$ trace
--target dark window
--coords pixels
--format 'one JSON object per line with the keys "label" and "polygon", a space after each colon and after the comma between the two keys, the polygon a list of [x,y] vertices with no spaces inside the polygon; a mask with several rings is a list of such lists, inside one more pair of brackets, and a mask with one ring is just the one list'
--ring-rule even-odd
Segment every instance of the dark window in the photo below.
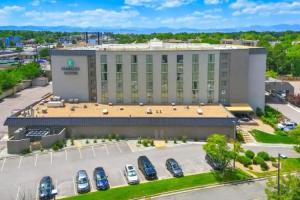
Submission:
{"label": "dark window", "polygon": [[122,72],[122,64],[117,64],[117,72]]}
{"label": "dark window", "polygon": [[177,55],[177,63],[183,63],[183,55]]}
{"label": "dark window", "polygon": [[166,55],[162,55],[162,63],[168,63],[168,56]]}
{"label": "dark window", "polygon": [[132,55],[131,58],[131,63],[137,63],[137,55]]}

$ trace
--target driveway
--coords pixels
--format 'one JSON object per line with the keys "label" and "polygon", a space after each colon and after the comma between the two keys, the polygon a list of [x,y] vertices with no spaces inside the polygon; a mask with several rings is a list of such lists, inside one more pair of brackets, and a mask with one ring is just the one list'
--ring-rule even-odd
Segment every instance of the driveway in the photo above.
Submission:
{"label": "driveway", "polygon": [[262,181],[254,181],[246,183],[238,184],[234,184],[209,188],[196,189],[191,191],[187,191],[182,193],[173,194],[166,196],[153,198],[151,199],[158,200],[200,200],[198,199],[205,200],[213,200],[217,199],[222,200],[262,200],[267,199],[264,191],[266,183],[264,180]]}
{"label": "driveway", "polygon": [[19,92],[12,96],[6,98],[1,101],[0,102],[0,112],[1,110],[0,117],[0,139],[2,138],[5,133],[7,133],[7,127],[3,125],[7,117],[11,115],[13,110],[18,109],[22,109],[38,100],[43,96],[48,93],[52,93],[52,85],[50,82],[50,84],[44,87],[34,87],[28,88]]}
{"label": "driveway", "polygon": [[298,108],[289,104],[278,104],[268,103],[268,105],[282,113],[285,116],[291,120],[299,124],[300,124],[300,108]]}

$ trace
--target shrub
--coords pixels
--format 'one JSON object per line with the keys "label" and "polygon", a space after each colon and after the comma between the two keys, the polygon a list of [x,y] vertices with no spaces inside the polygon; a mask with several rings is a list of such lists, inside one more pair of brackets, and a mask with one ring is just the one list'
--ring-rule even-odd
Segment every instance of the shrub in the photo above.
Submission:
{"label": "shrub", "polygon": [[183,143],[186,143],[187,139],[187,137],[186,136],[182,136],[181,140],[182,140]]}
{"label": "shrub", "polygon": [[71,138],[71,143],[72,147],[74,144],[74,140],[75,139]]}
{"label": "shrub", "polygon": [[144,147],[148,147],[148,143],[147,139],[143,140],[142,139],[142,143]]}
{"label": "shrub", "polygon": [[89,144],[89,140],[87,138],[85,143],[88,144]]}
{"label": "shrub", "polygon": [[154,140],[151,140],[150,143],[151,146],[154,146]]}
{"label": "shrub", "polygon": [[40,151],[43,152],[44,150],[44,148],[41,148]]}
{"label": "shrub", "polygon": [[138,144],[142,144],[142,141],[141,137],[139,137],[137,142]]}
{"label": "shrub", "polygon": [[197,142],[198,140],[199,139],[195,137],[194,140],[194,142]]}
{"label": "shrub", "polygon": [[255,153],[253,151],[249,150],[248,149],[245,153],[246,157],[251,158],[249,159],[253,159],[255,157]]}
{"label": "shrub", "polygon": [[165,143],[167,144],[168,143],[168,139],[165,139]]}
{"label": "shrub", "polygon": [[113,138],[112,134],[109,134],[107,137],[109,141],[112,141]]}
{"label": "shrub", "polygon": [[238,156],[237,159],[237,161],[244,165],[246,167],[247,167],[252,164],[252,160],[249,158],[245,156]]}
{"label": "shrub", "polygon": [[262,162],[260,165],[262,171],[266,171],[270,168],[269,167],[266,162]]}
{"label": "shrub", "polygon": [[253,163],[257,165],[259,165],[264,162],[264,159],[258,156],[257,156],[253,159]]}
{"label": "shrub", "polygon": [[102,141],[103,142],[105,142],[105,138],[103,136]]}
{"label": "shrub", "polygon": [[114,134],[111,134],[111,139],[116,139],[116,134],[112,133]]}
{"label": "shrub", "polygon": [[97,143],[97,139],[93,139],[95,140],[92,142]]}
{"label": "shrub", "polygon": [[177,141],[175,137],[174,140],[174,144],[177,144]]}
{"label": "shrub", "polygon": [[275,162],[276,162],[276,158],[274,157],[270,157],[270,161]]}
{"label": "shrub", "polygon": [[259,118],[260,117],[264,114],[260,108],[258,106],[256,109],[256,114]]}
{"label": "shrub", "polygon": [[237,132],[237,140],[242,143],[245,143],[242,132],[243,131],[239,130]]}
{"label": "shrub", "polygon": [[32,153],[31,152],[30,148],[28,148],[23,150],[22,149],[21,154],[25,155],[26,154]]}
{"label": "shrub", "polygon": [[119,141],[120,139],[120,138],[119,134],[116,134],[115,137],[116,141]]}
{"label": "shrub", "polygon": [[270,157],[268,153],[263,151],[260,152],[256,155],[264,159],[264,161],[269,161],[270,159]]}

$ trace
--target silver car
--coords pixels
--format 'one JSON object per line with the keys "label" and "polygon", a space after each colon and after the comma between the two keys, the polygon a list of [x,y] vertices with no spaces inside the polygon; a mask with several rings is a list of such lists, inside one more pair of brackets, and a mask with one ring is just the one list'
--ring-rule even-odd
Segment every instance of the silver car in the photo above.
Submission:
{"label": "silver car", "polygon": [[139,176],[138,178],[137,172],[134,166],[130,164],[126,164],[128,165],[125,165],[124,176],[125,176],[128,183],[129,184],[137,184],[141,181],[139,181]]}
{"label": "silver car", "polygon": [[90,182],[86,171],[84,170],[79,170],[77,173],[76,178],[76,182],[77,192],[80,193],[85,193],[90,191]]}

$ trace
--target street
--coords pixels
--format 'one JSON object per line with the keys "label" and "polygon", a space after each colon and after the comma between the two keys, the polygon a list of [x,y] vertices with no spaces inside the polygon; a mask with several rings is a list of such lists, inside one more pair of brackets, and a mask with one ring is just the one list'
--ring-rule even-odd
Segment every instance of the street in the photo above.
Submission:
{"label": "street", "polygon": [[252,181],[247,183],[237,184],[233,184],[208,188],[198,189],[187,191],[181,193],[177,193],[159,197],[153,198],[151,199],[158,200],[200,200],[198,199],[205,200],[213,200],[217,199],[222,200],[262,200],[267,198],[264,191],[265,187],[266,181],[262,180],[263,181]]}
{"label": "street", "polygon": [[269,103],[266,105],[268,105],[282,113],[282,114],[288,118],[292,121],[297,123],[300,124],[300,108],[296,108],[296,107],[289,104],[283,104],[277,103],[279,104],[273,103]]}

